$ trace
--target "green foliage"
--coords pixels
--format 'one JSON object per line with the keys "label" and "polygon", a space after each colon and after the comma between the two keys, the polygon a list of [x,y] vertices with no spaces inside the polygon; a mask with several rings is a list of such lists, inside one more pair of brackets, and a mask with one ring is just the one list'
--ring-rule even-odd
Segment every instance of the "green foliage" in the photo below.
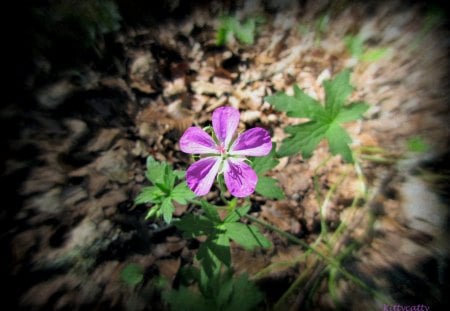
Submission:
{"label": "green foliage", "polygon": [[118,8],[115,2],[110,0],[81,0],[79,1],[52,1],[48,4],[41,4],[37,3],[33,4],[32,13],[31,17],[34,23],[35,30],[34,39],[38,48],[43,54],[59,53],[63,52],[70,56],[83,52],[93,50],[98,53],[101,45],[98,43],[102,41],[104,35],[119,30],[120,26],[121,16]]}
{"label": "green foliage", "polygon": [[352,142],[350,137],[341,124],[345,122],[356,120],[361,118],[363,114],[369,107],[366,103],[358,102],[352,103],[345,105],[347,98],[351,93],[353,89],[349,82],[350,78],[350,73],[347,69],[339,74],[332,80],[323,82],[326,95],[324,106],[303,92],[298,86],[294,86],[294,96],[289,96],[281,92],[264,99],[278,110],[287,112],[287,116],[301,118],[308,118],[309,121],[297,125],[286,127],[285,132],[291,135],[283,141],[278,153],[281,156],[289,156],[301,151],[303,158],[309,158],[321,140],[326,139],[328,142],[330,150],[333,155],[340,154],[346,162],[353,162],[353,156],[348,144]]}
{"label": "green foliage", "polygon": [[245,224],[238,222],[240,218],[248,213],[250,207],[248,206],[233,209],[222,221],[217,211],[217,207],[205,201],[201,201],[202,205],[203,215],[188,214],[184,216],[179,220],[174,221],[174,225],[179,229],[183,231],[184,236],[190,238],[201,236],[207,236],[206,241],[201,244],[197,254],[197,258],[200,262],[208,275],[213,275],[215,270],[219,269],[222,263],[229,267],[231,266],[230,242],[231,239],[245,248],[251,250],[258,246],[267,248],[271,246],[271,242],[254,226]]}
{"label": "green foliage", "polygon": [[230,41],[234,37],[241,43],[249,45],[253,44],[256,30],[257,19],[253,18],[249,18],[242,24],[238,21],[236,17],[227,16],[221,18],[221,23],[217,31],[216,36],[216,44],[220,46],[224,45]]}
{"label": "green foliage", "polygon": [[345,36],[344,41],[346,46],[351,55],[357,59],[366,62],[373,62],[378,60],[384,57],[388,53],[388,49],[384,48],[368,49],[364,47],[364,41],[362,37],[358,35],[351,36]]}
{"label": "green foliage", "polygon": [[265,173],[276,166],[279,162],[275,157],[275,153],[276,145],[274,144],[270,154],[264,157],[256,157],[252,159],[252,166],[258,176],[258,182],[255,191],[261,195],[268,198],[273,199],[284,199],[284,194],[280,187],[278,186],[278,182],[273,178],[264,176]]}
{"label": "green foliage", "polygon": [[142,282],[144,273],[144,271],[143,267],[137,264],[131,263],[127,265],[126,265],[122,271],[121,270],[120,276],[122,281],[131,286],[134,286]]}
{"label": "green foliage", "polygon": [[411,152],[417,153],[421,153],[426,152],[429,148],[428,144],[420,137],[419,136],[415,136],[410,138],[407,140],[407,149]]}
{"label": "green foliage", "polygon": [[147,159],[147,166],[146,177],[154,186],[144,187],[135,199],[135,204],[153,203],[153,207],[149,211],[146,217],[148,219],[155,216],[158,217],[162,216],[166,223],[170,223],[172,219],[172,214],[175,209],[172,202],[173,200],[181,204],[187,204],[189,200],[193,199],[195,195],[188,187],[185,181],[182,181],[177,184],[176,183],[184,178],[184,172],[178,171],[174,171],[167,163],[155,161],[150,155]]}
{"label": "green foliage", "polygon": [[259,290],[248,280],[248,276],[244,274],[233,279],[233,272],[229,269],[223,272],[219,270],[213,276],[208,277],[203,270],[197,272],[197,280],[199,283],[200,292],[194,291],[182,285],[178,290],[171,291],[164,295],[164,298],[170,306],[172,311],[180,311],[203,310],[207,311],[212,310],[229,311],[240,310],[244,311],[253,310],[261,302],[263,297]]}

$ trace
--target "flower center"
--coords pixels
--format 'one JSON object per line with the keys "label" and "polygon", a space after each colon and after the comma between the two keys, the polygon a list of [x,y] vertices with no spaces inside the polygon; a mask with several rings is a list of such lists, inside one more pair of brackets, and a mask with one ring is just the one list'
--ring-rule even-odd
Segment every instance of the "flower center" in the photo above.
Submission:
{"label": "flower center", "polygon": [[226,154],[226,150],[224,146],[222,145],[224,144],[220,144],[219,146],[218,144],[218,149],[220,153],[222,156]]}

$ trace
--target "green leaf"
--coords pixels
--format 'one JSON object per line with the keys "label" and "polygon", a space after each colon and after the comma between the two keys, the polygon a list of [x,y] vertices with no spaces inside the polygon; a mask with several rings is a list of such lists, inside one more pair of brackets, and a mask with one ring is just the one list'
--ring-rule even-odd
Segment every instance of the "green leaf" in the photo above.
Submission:
{"label": "green leaf", "polygon": [[426,152],[429,148],[428,144],[420,137],[419,136],[415,136],[410,138],[407,140],[407,147],[410,152],[421,153]]}
{"label": "green leaf", "polygon": [[215,206],[204,200],[201,201],[201,206],[204,212],[205,212],[205,216],[213,222],[213,223],[218,224],[222,223],[222,222]]}
{"label": "green leaf", "polygon": [[334,155],[340,154],[346,162],[351,163],[353,162],[353,158],[352,153],[348,145],[352,141],[350,137],[344,129],[340,126],[336,124],[332,124],[334,125],[330,126],[326,134],[327,139],[331,153]]}
{"label": "green leaf", "polygon": [[280,157],[291,155],[301,151],[303,158],[309,158],[312,154],[314,150],[319,143],[323,138],[328,128],[328,124],[324,124],[317,122],[313,121],[285,128],[287,129],[284,130],[292,136],[284,139],[278,153]]}
{"label": "green leaf", "polygon": [[265,97],[265,101],[274,106],[277,110],[281,111],[285,111],[289,117],[314,118],[317,116],[325,115],[325,111],[323,107],[314,99],[302,91],[298,86],[294,86],[295,97],[289,96],[284,93],[280,92],[274,95]]}
{"label": "green leaf", "polygon": [[386,56],[389,50],[386,48],[378,48],[376,49],[372,49],[368,50],[361,56],[361,60],[367,62],[373,62],[378,60]]}
{"label": "green leaf", "polygon": [[237,23],[234,28],[233,31],[234,32],[236,37],[241,43],[248,44],[253,44],[254,42],[255,30],[255,21],[254,19],[250,19],[245,22],[245,23],[241,25]]}
{"label": "green leaf", "polygon": [[356,35],[354,36],[346,36],[344,39],[345,44],[347,48],[352,56],[358,59],[363,55],[364,49],[364,41],[361,36]]}
{"label": "green leaf", "polygon": [[181,180],[185,178],[185,176],[186,172],[183,170],[175,170],[173,171],[176,176],[178,180]]}
{"label": "green leaf", "polygon": [[197,253],[197,259],[199,260],[209,278],[220,268],[221,263],[222,263],[229,267],[231,264],[231,257],[229,241],[228,237],[224,234],[218,234],[220,235],[211,236],[204,242],[200,246]]}
{"label": "green leaf", "polygon": [[252,159],[252,167],[254,170],[258,175],[263,174],[277,165],[278,165],[279,161],[279,160],[274,158],[275,154],[276,146],[275,144],[272,144],[272,148],[271,152],[267,155],[263,157],[256,157]]}
{"label": "green leaf", "polygon": [[138,284],[142,282],[144,273],[144,270],[142,266],[133,263],[129,263],[129,264],[125,266],[123,270],[121,271],[120,276],[122,280],[123,281],[129,285],[133,286]]}
{"label": "green leaf", "polygon": [[170,198],[165,198],[162,203],[161,206],[161,210],[163,217],[164,221],[169,225],[172,219],[173,213],[175,209]]}
{"label": "green leaf", "polygon": [[168,165],[165,166],[164,177],[164,185],[166,189],[170,191],[171,190],[173,189],[175,184],[176,176],[172,169]]}
{"label": "green leaf", "polygon": [[147,167],[146,176],[149,181],[156,185],[157,184],[164,184],[164,180],[165,172],[167,164],[165,163],[159,162],[153,159],[150,155],[147,159]]}
{"label": "green leaf", "polygon": [[172,190],[170,195],[172,199],[176,201],[181,204],[187,204],[189,200],[193,199],[196,195],[189,189],[186,183],[187,182],[181,182]]}
{"label": "green leaf", "polygon": [[341,123],[361,119],[363,114],[369,109],[369,105],[363,102],[357,102],[346,106],[343,110],[340,111],[335,120],[335,122]]}
{"label": "green leaf", "polygon": [[157,187],[153,186],[149,187],[144,187],[135,199],[135,204],[154,203],[159,203],[164,195],[164,192],[160,191],[162,190]]}
{"label": "green leaf", "polygon": [[[349,145],[352,141],[348,134],[340,125],[341,123],[356,120],[362,117],[363,113],[370,107],[366,104],[361,102],[352,103],[348,105],[344,104],[354,88],[350,84],[350,71],[344,70],[333,79],[323,83],[326,95],[325,100],[325,107],[307,95],[297,87],[294,88],[294,96],[290,96],[280,93],[276,95],[267,97],[266,100],[277,109],[286,112],[290,116],[310,119],[307,122],[285,128],[285,132],[291,135],[282,141],[281,148],[277,151],[278,156],[288,156],[301,152],[304,158],[310,157],[317,146],[323,139],[327,139],[332,154],[341,154],[343,159],[348,162],[352,162],[353,159]],[[268,180],[263,181],[270,186]]]}
{"label": "green leaf", "polygon": [[271,246],[271,242],[263,235],[259,232],[258,228],[251,225],[246,225],[241,223],[235,222],[230,223],[225,223],[224,226],[226,229],[226,235],[231,239],[245,248],[251,250],[256,247],[260,247],[267,248]]}
{"label": "green leaf", "polygon": [[151,207],[148,211],[145,217],[145,220],[149,219],[153,217],[157,214],[160,209],[160,206],[159,205],[155,205]]}
{"label": "green leaf", "polygon": [[326,95],[325,105],[328,115],[333,118],[337,115],[344,104],[347,98],[351,93],[353,89],[349,82],[350,80],[350,70],[345,70],[340,73],[332,80],[325,80],[323,83]]}
{"label": "green leaf", "polygon": [[203,235],[211,235],[217,231],[216,224],[207,218],[206,217],[192,214],[185,214],[182,218],[178,220],[174,220],[174,224],[179,230],[183,231],[183,235],[186,237],[191,238]]}
{"label": "green leaf", "polygon": [[167,292],[163,292],[163,297],[166,302],[170,305],[170,310],[175,311],[189,311],[193,310],[200,311],[207,311],[214,310],[214,306],[213,302],[205,298],[199,294],[183,286],[181,286],[178,290],[174,290]]}
{"label": "green leaf", "polygon": [[265,176],[258,176],[258,182],[255,191],[261,195],[267,198],[272,199],[282,199],[284,198],[284,194],[280,187],[279,188],[278,183],[275,179]]}
{"label": "green leaf", "polygon": [[223,222],[225,223],[230,222],[235,222],[239,220],[239,219],[247,214],[251,207],[250,205],[245,205],[245,206],[238,208],[237,208],[234,210],[224,218]]}
{"label": "green leaf", "polygon": [[225,44],[234,36],[240,43],[247,44],[253,44],[255,35],[256,25],[256,19],[248,19],[242,24],[238,21],[236,17],[229,16],[221,18],[221,23],[217,31],[216,36],[216,44],[220,46]]}
{"label": "green leaf", "polygon": [[233,280],[234,282],[233,290],[233,294],[228,303],[223,309],[223,311],[233,311],[237,310],[246,311],[255,310],[259,303],[263,300],[264,296],[262,294],[255,285],[248,280],[248,275],[244,273],[244,274]]}

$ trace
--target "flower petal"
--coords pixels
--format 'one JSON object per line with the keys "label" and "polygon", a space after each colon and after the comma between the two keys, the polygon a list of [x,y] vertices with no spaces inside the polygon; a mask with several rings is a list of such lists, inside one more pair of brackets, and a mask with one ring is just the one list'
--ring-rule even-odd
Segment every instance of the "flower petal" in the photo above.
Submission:
{"label": "flower petal", "polygon": [[217,174],[219,170],[221,162],[222,162],[220,157],[206,157],[194,163],[187,169],[186,176],[186,180],[189,187],[197,196],[206,195],[210,190]]}
{"label": "flower petal", "polygon": [[240,114],[238,110],[234,108],[229,106],[224,106],[226,107],[221,107],[216,109],[213,113],[212,118],[212,122],[213,128],[217,137],[222,144],[224,148],[227,148],[239,124],[239,120]]}
{"label": "flower petal", "polygon": [[211,136],[202,129],[198,127],[189,127],[182,136],[180,140],[180,147],[181,151],[191,154],[205,154],[209,153],[218,154],[219,152],[216,145]]}
{"label": "flower petal", "polygon": [[233,196],[238,197],[244,197],[248,196],[254,192],[258,179],[257,175],[253,169],[249,165],[245,163],[243,159],[228,158],[224,164],[224,175],[225,183],[228,189]]}
{"label": "flower petal", "polygon": [[233,155],[256,156],[264,156],[270,153],[272,148],[272,144],[270,135],[268,131],[260,127],[256,127],[248,130],[239,135],[235,142],[233,144],[230,150],[229,154]]}

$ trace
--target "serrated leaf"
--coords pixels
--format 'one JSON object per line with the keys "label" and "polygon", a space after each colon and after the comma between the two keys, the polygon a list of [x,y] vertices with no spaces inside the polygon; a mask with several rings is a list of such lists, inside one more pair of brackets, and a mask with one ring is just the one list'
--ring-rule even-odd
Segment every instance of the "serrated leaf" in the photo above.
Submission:
{"label": "serrated leaf", "polygon": [[247,214],[251,207],[250,205],[245,205],[245,206],[238,208],[237,208],[234,210],[224,218],[223,222],[225,223],[228,222],[235,222],[239,220],[239,219]]}
{"label": "serrated leaf", "polygon": [[209,277],[213,276],[215,271],[219,270],[221,263],[222,263],[229,267],[231,264],[231,257],[229,241],[228,237],[224,234],[220,234],[209,238],[201,244],[197,253],[197,258],[201,263],[206,273]]}
{"label": "serrated leaf", "polygon": [[188,187],[186,183],[187,182],[182,182],[173,188],[173,189],[170,194],[171,198],[181,204],[187,204],[189,200],[191,200],[196,196]]}
{"label": "serrated leaf", "polygon": [[259,303],[263,300],[263,296],[256,286],[248,280],[248,276],[245,273],[240,276],[234,279],[233,290],[233,294],[228,303],[222,310],[225,311],[233,311],[237,310],[246,311],[255,310]]}
{"label": "serrated leaf", "polygon": [[309,158],[312,154],[314,150],[319,143],[323,138],[328,128],[328,124],[322,124],[314,121],[305,123],[286,128],[285,131],[292,136],[284,139],[280,148],[278,152],[277,152],[280,157],[292,155],[300,151],[301,151],[303,158]]}
{"label": "serrated leaf", "polygon": [[345,70],[340,73],[332,80],[325,80],[323,83],[326,95],[325,98],[325,107],[329,116],[333,118],[337,115],[344,104],[347,98],[352,92],[353,88],[350,84],[350,70]]}
{"label": "serrated leaf", "polygon": [[176,177],[176,176],[172,169],[169,165],[166,165],[164,173],[164,185],[167,190],[170,191],[174,188]]}
{"label": "serrated leaf", "polygon": [[232,277],[231,269],[230,269],[224,273],[220,276],[219,281],[219,283],[215,292],[217,293],[216,296],[216,303],[217,307],[221,310],[229,303],[232,298],[234,283],[234,281]]}
{"label": "serrated leaf", "polygon": [[169,225],[172,219],[173,213],[175,209],[170,198],[165,198],[162,203],[161,206],[161,210],[163,217],[164,221]]}
{"label": "serrated leaf", "polygon": [[369,105],[363,102],[357,102],[346,106],[340,111],[335,120],[335,122],[340,123],[357,120],[361,118],[364,113],[369,109]]}
{"label": "serrated leaf", "polygon": [[271,199],[282,199],[284,198],[284,194],[280,187],[279,188],[278,183],[275,179],[265,176],[258,176],[258,181],[257,185],[255,189],[256,192],[265,197]]}
{"label": "serrated leaf", "polygon": [[271,246],[271,242],[263,235],[259,232],[258,228],[251,225],[246,225],[242,223],[234,222],[229,223],[225,223],[224,226],[226,229],[226,235],[231,239],[245,248],[251,250],[257,247],[262,247],[267,248]]}
{"label": "serrated leaf", "polygon": [[148,211],[145,217],[145,220],[149,219],[156,215],[160,208],[160,206],[159,205],[155,205],[151,207]]}
{"label": "serrated leaf", "polygon": [[166,169],[167,164],[156,161],[153,157],[149,156],[147,159],[147,167],[146,176],[149,181],[156,185],[157,184],[164,184],[165,169]]}
{"label": "serrated leaf", "polygon": [[192,214],[186,214],[179,220],[174,220],[174,224],[179,230],[183,231],[183,236],[191,238],[204,235],[208,235],[214,234],[216,230],[215,223],[203,216],[196,215]]}
{"label": "serrated leaf", "polygon": [[279,160],[274,158],[275,154],[276,146],[275,144],[272,144],[272,148],[271,152],[267,155],[262,157],[256,157],[252,159],[252,165],[251,165],[255,172],[259,175],[266,173],[269,170],[276,166],[279,162]]}
{"label": "serrated leaf", "polygon": [[274,106],[277,110],[287,112],[288,117],[314,118],[317,116],[324,115],[325,110],[317,101],[302,91],[298,86],[294,86],[295,97],[286,95],[288,94],[280,92],[274,95],[265,97],[265,101]]}
{"label": "serrated leaf", "polygon": [[208,300],[199,294],[183,286],[182,286],[177,290],[168,291],[163,291],[163,297],[166,302],[170,305],[170,310],[175,311],[188,311],[192,310],[201,311],[207,311],[214,310],[214,306],[213,302]]}
{"label": "serrated leaf", "polygon": [[334,125],[330,126],[326,134],[327,139],[331,153],[334,155],[340,154],[346,162],[351,163],[353,162],[353,158],[352,153],[348,145],[352,141],[350,137],[344,129],[340,126],[336,124],[332,124]]}
{"label": "serrated leaf", "polygon": [[215,206],[204,200],[201,201],[201,206],[204,212],[205,212],[205,216],[213,222],[213,223],[218,224],[222,223],[222,222]]}
{"label": "serrated leaf", "polygon": [[163,193],[160,188],[153,186],[149,187],[144,187],[135,199],[135,204],[155,203],[159,203],[164,195],[164,191]]}
{"label": "serrated leaf", "polygon": [[345,105],[346,100],[354,88],[350,84],[350,72],[347,69],[339,74],[332,80],[328,80],[323,83],[326,94],[324,107],[312,99],[297,87],[294,88],[294,97],[283,94],[278,94],[265,99],[276,108],[282,111],[286,111],[288,115],[310,119],[311,120],[301,124],[286,127],[285,132],[290,135],[288,138],[284,139],[278,152],[278,156],[289,156],[301,151],[303,158],[309,158],[321,140],[327,139],[329,144],[331,153],[336,154],[341,154],[344,160],[350,162],[352,161],[351,151],[348,145],[351,141],[350,137],[340,125],[340,123],[351,121],[361,118],[363,113],[368,109],[368,105],[361,102],[353,103],[349,105]]}

